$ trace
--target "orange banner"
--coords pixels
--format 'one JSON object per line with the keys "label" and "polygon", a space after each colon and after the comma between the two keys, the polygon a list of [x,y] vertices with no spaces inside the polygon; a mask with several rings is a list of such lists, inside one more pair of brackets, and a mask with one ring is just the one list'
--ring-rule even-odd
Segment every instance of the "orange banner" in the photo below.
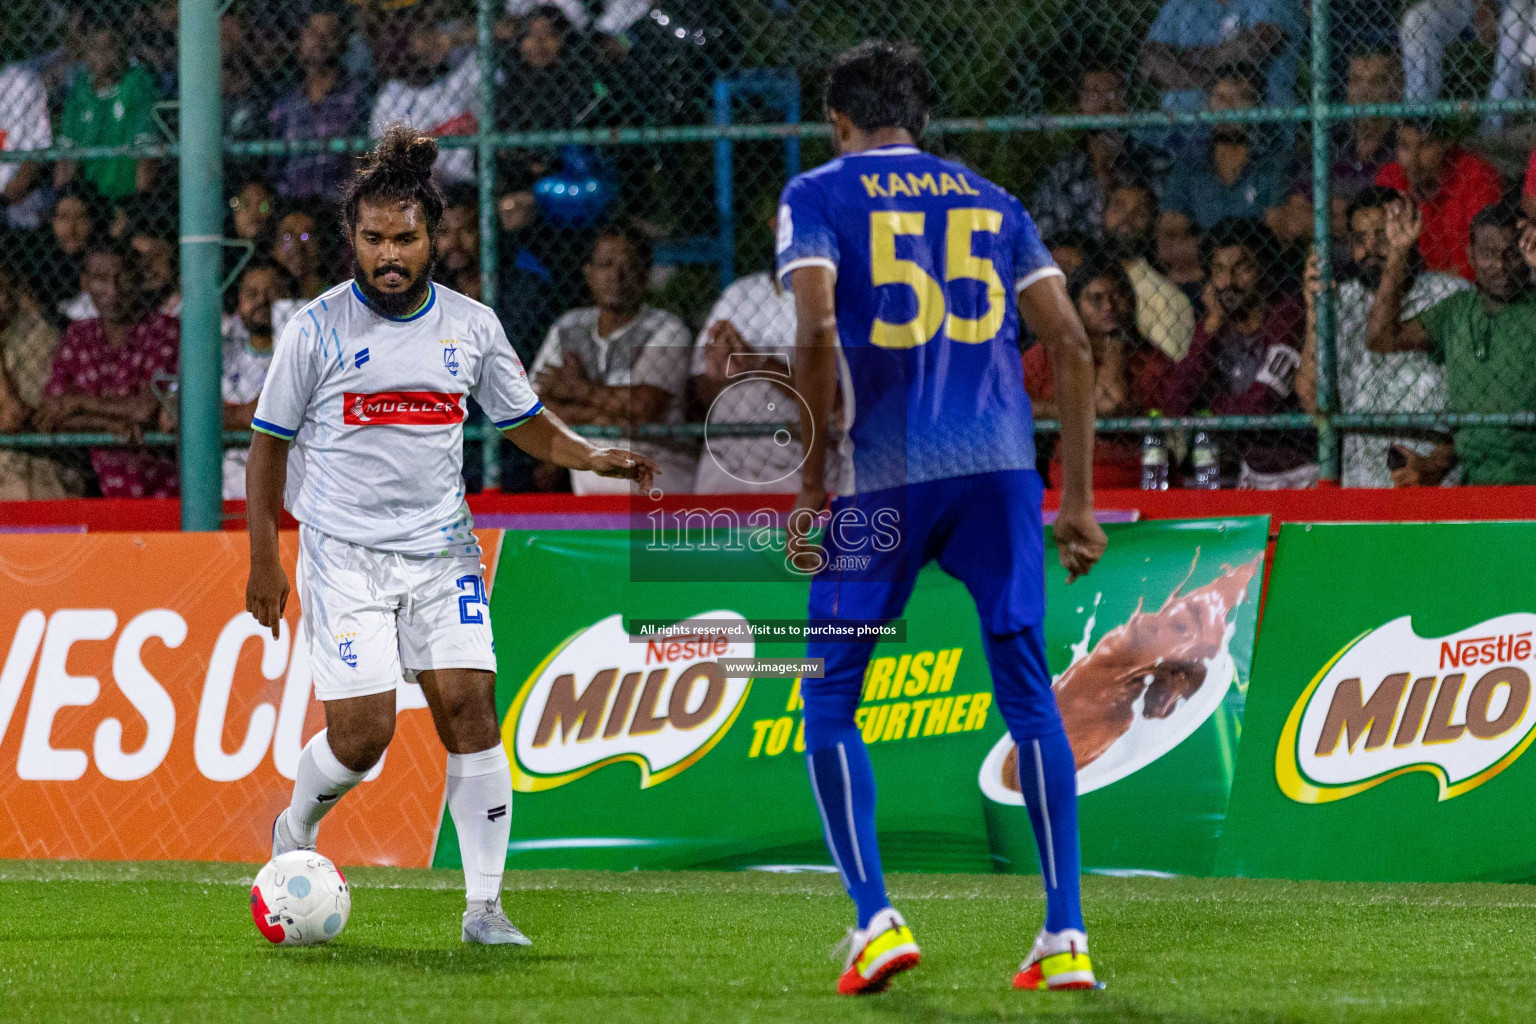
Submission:
{"label": "orange banner", "polygon": [[[263,862],[269,857],[271,820],[288,801],[302,745],[323,725],[323,711],[314,699],[296,595],[291,597],[281,638],[276,640],[243,610],[248,547],[240,534],[152,534],[0,536],[0,816],[0,858],[176,859]],[[339,863],[428,867],[442,810],[446,762],[419,687],[401,682],[396,735],[380,767],[325,821],[325,852]],[[490,585],[501,532],[480,531]],[[298,534],[283,534],[281,554],[292,581]]]}

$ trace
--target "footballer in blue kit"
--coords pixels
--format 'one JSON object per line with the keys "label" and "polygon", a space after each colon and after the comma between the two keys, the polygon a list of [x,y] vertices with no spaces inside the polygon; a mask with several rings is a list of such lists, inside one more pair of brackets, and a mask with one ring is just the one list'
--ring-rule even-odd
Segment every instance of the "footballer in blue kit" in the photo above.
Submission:
{"label": "footballer in blue kit", "polygon": [[[929,81],[920,54],[910,46],[871,40],[839,56],[829,72],[824,99],[839,157],[787,184],[778,216],[778,274],[795,298],[797,319],[796,386],[804,403],[802,488],[789,524],[790,558],[812,577],[809,620],[889,620],[901,615],[921,566],[932,560],[965,584],[977,605],[996,701],[1018,749],[1020,786],[1039,849],[1047,901],[1046,920],[1013,983],[1018,989],[1095,988],[1080,903],[1075,764],[1051,687],[1043,643],[1044,591],[1042,492],[1019,348],[1020,313],[1051,353],[1061,407],[1064,484],[1054,539],[1069,581],[1094,566],[1106,544],[1092,511],[1093,365],[1087,340],[1058,270],[1019,200],[964,166],[924,152],[916,146],[928,118]],[[839,992],[877,992],[921,957],[911,931],[886,895],[875,828],[876,781],[855,715],[873,642],[811,641],[806,656],[824,659],[824,678],[803,680],[804,733],[811,786],[834,862],[858,912]],[[819,546],[808,539],[811,524],[831,492],[830,519]]]}

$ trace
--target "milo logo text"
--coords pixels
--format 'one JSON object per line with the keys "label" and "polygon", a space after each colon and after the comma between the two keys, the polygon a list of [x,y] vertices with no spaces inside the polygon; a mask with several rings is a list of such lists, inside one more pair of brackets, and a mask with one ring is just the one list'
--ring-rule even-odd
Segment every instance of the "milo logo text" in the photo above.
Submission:
{"label": "milo logo text", "polygon": [[1485,783],[1518,758],[1536,737],[1536,708],[1532,699],[1532,676],[1536,671],[1531,640],[1536,614],[1516,613],[1478,624],[1446,638],[1419,638],[1406,615],[1357,637],[1322,668],[1292,709],[1276,752],[1276,777],[1282,791],[1300,803],[1324,803],[1343,799],[1409,772],[1428,772],[1439,781],[1439,800],[1451,799]]}
{"label": "milo logo text", "polygon": [[[641,788],[648,788],[680,773],[707,753],[730,728],[750,689],[748,679],[726,679],[717,662],[722,657],[753,657],[754,643],[711,633],[643,644],[631,642],[617,613],[573,635],[549,655],[522,686],[503,725],[503,740],[513,755],[514,788],[525,793],[554,788],[617,761],[628,760],[641,767]],[[735,612],[713,611],[697,616],[723,625],[746,623]]]}

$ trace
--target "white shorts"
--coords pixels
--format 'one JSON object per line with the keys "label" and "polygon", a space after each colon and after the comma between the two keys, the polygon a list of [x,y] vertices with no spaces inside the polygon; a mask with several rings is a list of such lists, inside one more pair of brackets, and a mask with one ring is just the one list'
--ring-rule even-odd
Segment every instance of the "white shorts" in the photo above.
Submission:
{"label": "white shorts", "polygon": [[403,679],[413,682],[419,671],[455,668],[495,671],[496,667],[483,566],[478,556],[415,557],[354,545],[301,524],[296,577],[301,612],[310,640],[310,662],[316,699],[326,701],[393,691]]}

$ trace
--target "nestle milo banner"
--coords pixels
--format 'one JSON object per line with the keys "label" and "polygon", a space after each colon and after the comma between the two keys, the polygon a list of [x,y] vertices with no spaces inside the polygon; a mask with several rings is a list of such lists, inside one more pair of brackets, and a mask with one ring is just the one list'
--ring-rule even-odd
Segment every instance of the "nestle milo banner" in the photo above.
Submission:
{"label": "nestle milo banner", "polygon": [[1536,671],[1536,523],[1460,523],[1284,526],[1280,537],[1228,826],[1217,865],[1221,873],[1350,880],[1526,880],[1536,877],[1536,757],[1525,756],[1536,734],[1536,709],[1531,680]]}
{"label": "nestle milo banner", "polygon": [[[501,550],[492,614],[498,642],[498,703],[516,791],[508,864],[513,867],[765,867],[830,865],[806,775],[798,680],[725,676],[722,658],[804,656],[804,641],[710,636],[637,642],[626,628],[635,621],[700,619],[737,624],[804,619],[808,585],[787,578],[771,581],[774,551],[711,551],[716,582],[637,582],[630,576],[630,539],[623,531],[507,531]],[[1085,861],[1091,868],[1209,873],[1226,806],[1255,628],[1267,519],[1255,518],[1110,525],[1110,553],[1091,575],[1068,588],[1053,558],[1048,586],[1047,650],[1079,765]],[[1038,871],[1018,788],[1013,748],[995,704],[974,608],[964,586],[932,567],[921,575],[904,617],[905,635],[875,648],[858,715],[879,782],[883,855],[890,869]],[[446,814],[433,863],[453,867],[459,854]]]}

